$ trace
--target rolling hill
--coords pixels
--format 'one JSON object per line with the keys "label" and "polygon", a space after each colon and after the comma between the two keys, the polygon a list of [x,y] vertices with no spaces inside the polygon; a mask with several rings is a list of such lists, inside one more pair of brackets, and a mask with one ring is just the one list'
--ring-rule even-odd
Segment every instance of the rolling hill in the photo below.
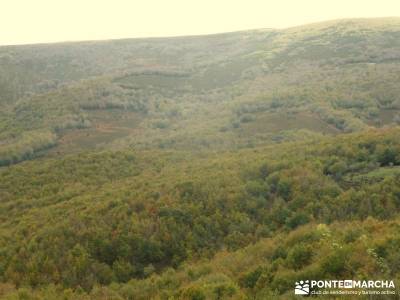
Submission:
{"label": "rolling hill", "polygon": [[389,278],[400,284],[399,245],[400,167],[400,18],[338,20],[279,30],[267,29],[200,36],[99,41],[0,47],[0,299],[293,299],[294,281],[306,278]]}

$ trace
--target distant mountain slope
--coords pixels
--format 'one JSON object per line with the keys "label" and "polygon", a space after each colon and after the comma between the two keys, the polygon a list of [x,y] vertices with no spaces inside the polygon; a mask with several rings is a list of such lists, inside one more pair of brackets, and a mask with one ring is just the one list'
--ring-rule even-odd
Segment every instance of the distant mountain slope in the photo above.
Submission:
{"label": "distant mountain slope", "polygon": [[[0,164],[5,165],[45,154],[48,148],[58,144],[53,153],[64,153],[86,148],[162,148],[179,149],[191,147],[202,148],[227,149],[302,138],[307,130],[307,137],[362,130],[368,127],[399,123],[400,98],[399,76],[400,48],[400,18],[370,19],[341,20],[280,30],[257,30],[206,36],[105,41],[23,46],[0,47],[0,104],[3,112],[0,116]],[[88,136],[87,143],[82,143],[82,136]],[[63,141],[70,141],[71,147]]]}

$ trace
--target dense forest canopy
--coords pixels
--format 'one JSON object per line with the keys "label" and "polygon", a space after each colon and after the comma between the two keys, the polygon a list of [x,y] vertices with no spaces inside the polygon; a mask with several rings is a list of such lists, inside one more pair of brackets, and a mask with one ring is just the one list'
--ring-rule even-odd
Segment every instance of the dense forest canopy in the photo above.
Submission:
{"label": "dense forest canopy", "polygon": [[326,278],[393,279],[400,286],[399,239],[400,217],[400,18],[333,21],[280,30],[256,30],[205,36],[121,40],[0,47],[0,299],[292,299],[294,282],[307,278]]}

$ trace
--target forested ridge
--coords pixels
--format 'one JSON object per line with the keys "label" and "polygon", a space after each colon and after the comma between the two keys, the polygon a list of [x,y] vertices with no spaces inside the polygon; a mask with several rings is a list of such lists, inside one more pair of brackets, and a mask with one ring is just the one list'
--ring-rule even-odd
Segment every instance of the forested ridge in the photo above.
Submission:
{"label": "forested ridge", "polygon": [[0,47],[0,299],[293,299],[294,281],[307,278],[350,279],[392,279],[399,284],[400,140],[400,100],[399,96],[400,22],[397,18],[332,21],[281,30],[258,30],[207,36]]}

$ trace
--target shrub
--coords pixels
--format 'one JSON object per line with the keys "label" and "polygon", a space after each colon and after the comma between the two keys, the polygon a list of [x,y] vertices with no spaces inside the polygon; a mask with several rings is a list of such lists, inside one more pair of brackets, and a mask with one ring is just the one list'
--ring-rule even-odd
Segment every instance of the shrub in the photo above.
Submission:
{"label": "shrub", "polygon": [[300,269],[310,263],[313,255],[313,252],[311,246],[306,245],[302,244],[297,244],[299,245],[296,245],[289,251],[287,259],[286,259],[289,266],[290,267],[296,270]]}

